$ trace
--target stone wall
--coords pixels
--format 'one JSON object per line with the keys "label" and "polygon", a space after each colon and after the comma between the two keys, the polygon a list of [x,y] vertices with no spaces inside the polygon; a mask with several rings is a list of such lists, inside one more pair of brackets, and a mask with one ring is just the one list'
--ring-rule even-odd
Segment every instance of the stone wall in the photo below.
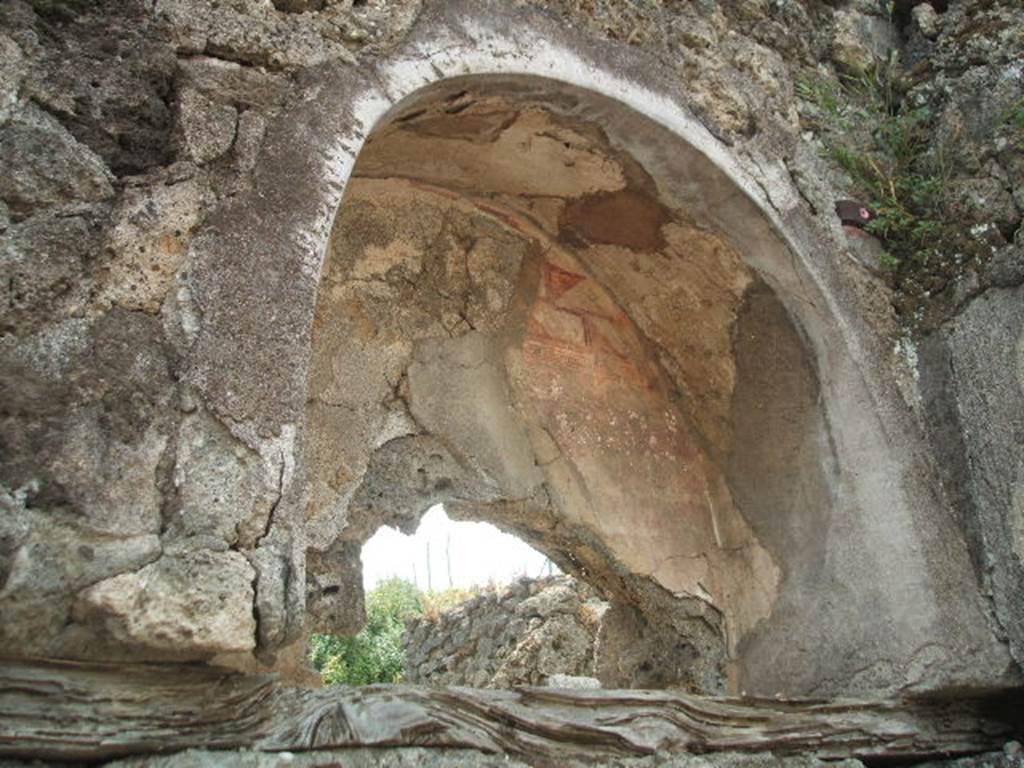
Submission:
{"label": "stone wall", "polygon": [[[939,311],[930,329],[906,347],[914,362],[917,388],[908,399],[919,415],[937,459],[943,486],[967,542],[977,581],[985,595],[992,616],[1018,664],[1024,663],[1024,606],[1018,596],[1024,593],[1024,423],[1019,405],[1024,397],[1024,229],[1020,226],[1024,202],[1024,123],[1010,114],[1024,104],[1024,41],[1020,38],[1024,15],[1018,5],[995,3],[974,19],[967,5],[952,4],[932,28],[920,21],[930,17],[925,9],[915,10],[916,26],[906,51],[912,62],[930,71],[909,89],[907,102],[932,109],[938,117],[937,139],[948,152],[950,193],[970,202],[967,217],[979,239],[990,239],[987,257],[961,280],[937,288]],[[995,34],[985,39],[975,32],[977,23],[990,24]]]}
{"label": "stone wall", "polygon": [[[415,3],[355,8],[342,3],[315,15],[287,13],[266,2],[208,3],[170,2],[13,2],[0,3],[0,377],[0,518],[0,602],[5,618],[0,634],[11,652],[70,657],[120,655],[173,659],[209,658],[220,652],[248,652],[282,629],[283,614],[268,609],[269,579],[294,564],[291,601],[300,600],[304,555],[282,544],[270,555],[268,533],[292,464],[287,433],[267,439],[210,408],[187,378],[188,352],[203,321],[189,285],[196,264],[189,247],[202,222],[250,185],[267,126],[278,114],[299,70],[329,61],[355,63],[358,50],[383,51],[407,30],[417,11]],[[291,617],[289,637],[299,633],[301,615]],[[259,621],[253,605],[264,605]]]}
{"label": "stone wall", "polygon": [[[1022,643],[1020,374],[1021,140],[1011,111],[1021,97],[1024,12],[1016,2],[899,3],[893,18],[873,2],[578,3],[117,0],[9,0],[0,5],[0,635],[6,654],[100,659],[197,660],[266,667],[314,627],[353,631],[362,621],[358,545],[382,522],[411,526],[432,502],[502,522],[616,599],[620,617],[673,654],[699,656],[694,687],[720,691],[727,667],[736,690],[821,694],[1018,683]],[[954,279],[923,287],[937,308],[919,345],[908,339],[890,309],[893,293],[831,214],[852,181],[827,160],[799,79],[809,70],[861,75],[888,56],[902,57],[906,104],[928,106],[946,146],[950,189],[975,202],[964,225],[983,233],[992,253]],[[659,684],[634,665],[620,671],[620,683]],[[485,141],[504,148],[504,164],[486,167]]]}
{"label": "stone wall", "polygon": [[673,688],[691,691],[704,691],[721,686],[720,671],[706,662],[693,638],[662,623],[651,621],[634,607],[603,599],[593,588],[569,575],[544,579],[523,579],[500,591],[486,592],[436,617],[417,618],[408,622],[404,641],[407,657],[405,682],[439,686],[456,685],[494,688],[507,688],[522,685],[564,687],[640,688],[650,689]]}
{"label": "stone wall", "polygon": [[521,580],[503,589],[485,592],[435,617],[416,618],[407,622],[404,643],[406,650],[406,682],[442,686],[453,685],[497,688],[558,683],[552,676],[565,676],[595,678],[597,674],[597,641],[603,617],[609,606],[585,585],[567,575],[543,580]]}

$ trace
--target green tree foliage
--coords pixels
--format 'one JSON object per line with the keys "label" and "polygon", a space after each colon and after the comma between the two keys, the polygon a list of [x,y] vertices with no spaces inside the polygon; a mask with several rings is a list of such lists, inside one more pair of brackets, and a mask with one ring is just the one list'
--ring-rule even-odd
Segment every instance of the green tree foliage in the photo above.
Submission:
{"label": "green tree foliage", "polygon": [[402,640],[405,619],[422,613],[421,593],[412,583],[399,578],[392,578],[382,582],[366,596],[367,622],[363,629],[354,637],[341,637],[329,635],[313,635],[310,641],[310,659],[315,668],[320,671],[325,684],[341,684],[358,685],[401,682],[404,670],[405,656]]}
{"label": "green tree foliage", "polygon": [[401,578],[392,578],[382,582],[366,596],[367,624],[356,636],[348,637],[314,633],[309,642],[309,658],[315,669],[320,672],[324,685],[338,684],[359,685],[402,682],[406,654],[402,640],[405,622],[408,618],[424,615],[433,620],[441,614],[484,592],[493,592],[498,586],[450,587],[441,591],[422,592],[413,584]]}

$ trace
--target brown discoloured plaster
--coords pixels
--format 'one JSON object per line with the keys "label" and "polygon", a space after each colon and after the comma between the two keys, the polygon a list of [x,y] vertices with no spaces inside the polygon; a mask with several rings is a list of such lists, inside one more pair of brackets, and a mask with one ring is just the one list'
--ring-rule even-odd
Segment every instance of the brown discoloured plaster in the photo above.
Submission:
{"label": "brown discoloured plaster", "polygon": [[658,252],[666,245],[661,229],[670,220],[670,215],[660,203],[637,191],[628,188],[620,191],[593,194],[570,202],[562,213],[561,226],[564,237],[579,239],[589,243],[616,245],[642,252]]}
{"label": "brown discoloured plaster", "polygon": [[476,110],[462,113],[462,109],[470,109],[471,103],[463,106],[458,113],[452,113],[452,107],[445,108],[443,115],[433,116],[409,121],[407,125],[403,125],[403,130],[422,136],[487,144],[495,142],[520,117],[516,111],[510,111],[506,105],[495,105],[493,111]]}
{"label": "brown discoloured plaster", "polygon": [[[425,182],[466,191],[469,179],[489,179],[485,186],[490,192],[517,195],[570,196],[622,189],[625,183],[623,170],[609,152],[593,146],[588,136],[559,124],[546,111],[535,108],[517,110],[492,101],[478,103],[452,118],[458,122],[449,131],[438,128],[445,123],[443,117],[410,121],[384,129],[367,144],[367,152],[360,156],[358,174],[371,177],[405,175],[402,169],[416,169],[415,177]],[[482,129],[479,135],[465,129],[470,119]],[[420,128],[424,121],[428,127],[426,131]]]}

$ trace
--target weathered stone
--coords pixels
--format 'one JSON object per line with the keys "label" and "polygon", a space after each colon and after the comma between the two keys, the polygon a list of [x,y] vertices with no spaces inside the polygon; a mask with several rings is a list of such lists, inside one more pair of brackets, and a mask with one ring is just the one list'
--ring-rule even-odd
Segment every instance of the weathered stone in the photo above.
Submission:
{"label": "weathered stone", "polygon": [[99,282],[99,300],[130,309],[156,313],[175,284],[176,274],[183,261],[191,234],[209,197],[201,182],[193,178],[176,183],[152,187],[129,187],[115,209],[107,243],[112,255],[103,265]]}
{"label": "weathered stone", "polygon": [[[346,536],[369,536],[382,524],[406,528],[432,506],[454,496],[465,499],[486,499],[492,496],[473,473],[466,470],[448,450],[443,442],[432,436],[416,435],[389,440],[375,451],[361,483],[350,504],[350,516],[346,529]],[[386,506],[381,504],[381,498],[388,498]]]}
{"label": "weathered stone", "polygon": [[592,599],[593,593],[586,585],[564,576],[546,580],[520,580],[496,595],[482,594],[434,618],[422,618],[409,621],[403,642],[406,650],[406,681],[433,685],[467,685],[504,688],[520,685],[546,685],[556,687],[581,687],[551,682],[567,678],[571,681],[589,679],[597,669],[595,639],[599,631],[599,624],[586,600]]}
{"label": "weathered stone", "polygon": [[273,0],[274,5],[278,10],[291,13],[302,13],[312,11],[320,11],[323,7],[326,0]]}
{"label": "weathered stone", "polygon": [[[943,78],[927,100],[929,104],[934,104],[938,115],[937,136],[956,137],[956,151],[951,154],[943,143],[944,161],[960,175],[970,178],[982,177],[987,173],[988,160],[997,150],[995,144],[996,135],[1004,134],[1008,116],[1012,111],[1014,103],[1024,95],[1024,87],[1011,71],[994,62],[990,65],[973,65],[955,77]],[[1006,167],[1014,167],[1011,158]],[[940,101],[939,94],[945,96]]]}
{"label": "weathered stone", "polygon": [[160,509],[162,500],[157,485],[156,471],[168,441],[168,437],[152,426],[130,443],[109,435],[105,415],[101,406],[81,407],[74,417],[67,422],[63,449],[56,456],[52,466],[53,479],[85,515],[84,526],[94,531],[117,535],[139,535],[159,532],[161,523]]}
{"label": "weathered stone", "polygon": [[[283,647],[295,637],[304,623],[306,602],[296,598],[296,592],[302,593],[305,586],[305,553],[294,544],[286,541],[271,542],[263,541],[249,556],[249,560],[256,573],[254,609],[258,624],[258,647],[270,651]],[[348,622],[341,625],[350,631],[358,625],[362,615],[346,617]]]}
{"label": "weathered stone", "polygon": [[229,545],[252,549],[266,532],[272,507],[279,499],[281,491],[278,486],[281,471],[279,467],[265,465],[261,459],[229,434],[227,429],[208,416],[195,414],[185,418],[180,426],[175,455],[174,485],[176,496],[172,509],[164,523],[165,539],[212,537]]}
{"label": "weathered stone", "polygon": [[80,621],[99,624],[113,640],[131,646],[147,649],[164,657],[177,658],[196,658],[215,654],[253,650],[255,646],[256,623],[253,614],[253,570],[244,557],[236,552],[215,553],[199,551],[180,557],[166,557],[133,573],[126,573],[100,582],[82,593],[75,607],[75,616]]}
{"label": "weathered stone", "polygon": [[1024,245],[1008,245],[996,252],[985,267],[984,277],[987,284],[1002,287],[1011,287],[1024,283]]}
{"label": "weathered stone", "polygon": [[932,5],[928,2],[922,2],[915,5],[912,10],[913,21],[917,28],[924,37],[933,40],[938,36],[940,29],[940,22],[939,17]]}
{"label": "weathered stone", "polygon": [[922,768],[1024,768],[1024,755],[1021,754],[1020,743],[1015,741],[1008,741],[1001,752],[994,752],[948,760],[931,760],[921,763]]}
{"label": "weathered stone", "polygon": [[[92,763],[111,757],[145,758],[159,751],[215,748],[230,761],[232,749],[247,749],[247,765],[261,765],[259,754],[273,754],[277,764],[321,759],[325,749],[343,748],[358,757],[366,744],[394,747],[429,747],[432,754],[445,756],[451,748],[473,748],[481,758],[556,760],[559,765],[745,766],[817,768],[819,755],[844,768],[857,768],[857,761],[837,762],[839,758],[863,757],[866,763],[977,753],[997,749],[1020,721],[1013,712],[992,711],[997,697],[959,703],[911,698],[876,700],[737,699],[652,691],[643,692],[525,688],[515,691],[486,691],[458,688],[437,691],[407,686],[343,687],[313,691],[282,687],[271,676],[241,675],[197,665],[79,664],[34,660],[0,662],[5,695],[0,701],[0,752],[18,758],[84,759]],[[11,705],[22,696],[38,705],[22,711]],[[408,765],[423,765],[424,754],[413,751]],[[201,760],[201,754],[185,753],[188,760]],[[372,751],[387,763],[387,752]]]}
{"label": "weathered stone", "polygon": [[[389,748],[349,748],[342,750],[320,750],[275,754],[246,751],[219,751],[191,749],[173,755],[123,759],[103,764],[109,768],[257,768],[277,768],[283,760],[295,768],[314,768],[318,766],[339,764],[351,768],[512,768],[528,768],[532,764],[504,755],[491,755],[473,750],[444,748],[393,747]],[[829,762],[805,757],[771,757],[759,755],[725,753],[704,755],[690,755],[602,759],[598,758],[578,759],[560,756],[558,764],[564,768],[589,768],[594,765],[610,768],[827,768],[832,765],[842,768],[861,768],[861,762],[854,760]],[[930,768],[971,768],[989,764],[978,760],[936,761],[928,764]],[[992,768],[1021,768],[1016,762],[996,762]],[[3,762],[3,768],[19,768],[30,765],[16,762]]]}
{"label": "weathered stone", "polygon": [[42,213],[8,227],[0,237],[0,267],[7,278],[0,283],[0,328],[7,332],[19,331],[25,333],[68,316],[81,314],[88,302],[92,287],[91,268],[101,251],[102,241],[97,219],[103,215],[101,210],[92,215],[62,215],[52,212]]}
{"label": "weathered stone", "polygon": [[[898,41],[877,3],[735,0],[719,3],[496,2],[292,3],[288,14],[267,0],[0,2],[0,136],[4,281],[0,281],[0,478],[28,514],[0,541],[3,569],[13,574],[25,542],[54,540],[124,541],[124,560],[103,549],[112,572],[95,571],[86,554],[61,543],[55,573],[134,581],[133,569],[174,582],[151,558],[159,535],[165,563],[244,556],[255,573],[255,635],[262,661],[298,636],[308,602],[311,626],[357,628],[361,616],[358,544],[385,518],[411,523],[433,501],[513,528],[634,612],[621,680],[720,690],[727,662],[737,691],[821,694],[996,686],[1020,681],[1002,640],[1021,631],[1008,616],[1013,569],[997,565],[1020,553],[1014,468],[990,457],[1017,453],[1002,433],[980,445],[989,421],[1016,423],[1003,399],[1020,395],[1003,382],[968,398],[942,445],[966,444],[963,483],[946,483],[956,509],[981,509],[985,524],[957,526],[915,422],[912,380],[896,393],[888,288],[847,258],[832,207],[842,181],[819,146],[805,143],[793,100],[812,66],[833,83],[836,67],[870,73]],[[940,120],[922,127],[952,174],[946,187],[974,186],[1008,239],[1019,216],[1022,172],[1011,109],[1019,102],[1022,9],[1007,3],[950,3],[933,42],[911,32],[930,64],[910,71],[892,109],[928,107]],[[60,575],[52,599],[21,603],[18,653],[33,633],[60,656],[173,658],[172,641],[111,596],[72,618]],[[547,668],[546,646],[576,648],[577,628],[561,612],[547,634],[539,614],[508,622],[507,630],[547,639],[501,658],[508,676]],[[1012,260],[999,252],[990,268],[950,288],[950,313],[1001,328],[1012,307],[981,311],[975,293],[1016,281]],[[501,653],[499,622],[462,615],[453,638],[481,636],[476,652]],[[955,364],[973,371],[969,337],[956,338]],[[123,178],[117,204],[104,162]],[[162,170],[179,147],[190,159]],[[419,667],[451,667],[443,656]]]}
{"label": "weathered stone", "polygon": [[9,20],[9,31],[26,51],[33,51],[23,87],[23,94],[57,117],[76,139],[97,154],[117,175],[138,173],[169,162],[170,110],[167,103],[171,95],[175,66],[173,52],[156,30],[151,7],[135,0],[113,3],[104,0],[94,3],[76,3],[72,12],[58,10],[58,6],[36,6],[36,12],[20,14]]}
{"label": "weathered stone", "polygon": [[231,105],[240,110],[258,112],[275,107],[282,98],[287,88],[287,79],[280,74],[267,71],[260,67],[245,66],[236,62],[214,57],[197,56],[177,60],[179,76],[184,85],[199,92],[214,102]]}
{"label": "weathered stone", "polygon": [[81,201],[89,202],[107,199],[113,195],[112,176],[100,158],[79,142],[51,116],[34,105],[28,104],[19,109],[0,130],[0,165],[6,170],[0,178],[0,196],[14,213],[24,215],[38,207]]}
{"label": "weathered stone", "polygon": [[856,230],[847,233],[847,243],[849,252],[855,261],[869,272],[875,275],[883,275],[886,268],[886,252],[880,241],[876,238],[860,230]]}
{"label": "weathered stone", "polygon": [[1024,442],[1024,414],[1018,406],[1024,396],[1024,289],[1019,287],[990,289],[972,301],[960,315],[928,340],[921,355],[920,372],[933,444],[943,467],[943,480],[956,505],[976,570],[976,577],[991,600],[996,617],[1018,662],[1024,661],[1024,607],[1017,597],[1024,589]]}
{"label": "weathered stone", "polygon": [[[167,22],[174,46],[182,52],[214,54],[229,60],[289,69],[315,65],[330,61],[354,61],[354,56],[338,39],[336,23],[352,22],[341,3],[331,18],[321,18],[313,14],[283,14],[270,3],[247,2],[238,6],[228,5],[218,6],[184,0],[159,0],[155,11]],[[403,3],[383,10],[381,24],[376,31],[379,38],[402,32],[411,21],[415,11],[415,3]]]}
{"label": "weathered stone", "polygon": [[243,175],[248,173],[255,167],[258,152],[266,131],[266,120],[259,111],[251,109],[243,112],[239,115],[234,150],[238,159],[239,170]]}
{"label": "weathered stone", "polygon": [[574,614],[579,608],[579,596],[570,585],[554,584],[543,589],[520,603],[515,609],[515,614],[528,618],[535,616],[549,617],[558,614]]}
{"label": "weathered stone", "polygon": [[[111,768],[232,768],[277,768],[284,762],[295,768],[311,768],[328,765],[342,765],[348,768],[410,768],[417,765],[426,768],[529,768],[528,764],[505,756],[489,756],[474,750],[415,748],[374,748],[275,753],[209,751],[192,749],[172,755],[122,759],[105,764]],[[5,768],[17,768],[18,764],[0,763]],[[566,764],[567,768],[576,768],[571,764]]]}
{"label": "weathered stone", "polygon": [[579,690],[592,690],[601,688],[601,683],[596,678],[558,674],[554,674],[549,676],[546,683],[547,687],[555,688]]}
{"label": "weathered stone", "polygon": [[834,61],[849,74],[858,75],[871,72],[877,64],[887,62],[891,52],[897,49],[899,45],[898,33],[890,21],[882,17],[868,14],[856,8],[836,10],[834,18],[835,29],[831,54]]}
{"label": "weathered stone", "polygon": [[687,681],[691,686],[712,687],[716,685],[702,668],[699,649],[692,638],[649,622],[634,607],[615,605],[602,616],[597,638],[597,665],[594,674],[606,688],[660,688],[679,685],[680,681]]}
{"label": "weathered stone", "polygon": [[438,435],[442,442],[465,444],[473,462],[471,466],[482,474],[486,481],[512,497],[526,497],[541,483],[525,430],[518,424],[501,371],[499,353],[482,334],[471,333],[452,341],[427,341],[417,351],[415,360],[408,370],[412,414],[416,421]]}
{"label": "weathered stone", "polygon": [[0,606],[5,618],[0,628],[0,640],[8,653],[64,655],[74,648],[73,629],[69,632],[71,604],[75,593],[93,584],[121,573],[143,567],[160,557],[160,542],[155,534],[135,536],[129,532],[117,537],[91,535],[80,530],[68,516],[56,519],[25,507],[26,489],[10,493],[0,489],[0,598]]}
{"label": "weathered stone", "polygon": [[325,551],[311,551],[307,554],[306,571],[306,596],[305,605],[309,626],[318,631],[351,634],[356,632],[365,618],[358,543],[340,540]]}
{"label": "weathered stone", "polygon": [[115,535],[147,534],[159,531],[161,501],[158,470],[173,422],[171,373],[159,339],[158,324],[146,315],[116,311],[92,321],[70,320],[53,324],[15,343],[15,337],[0,339],[0,350],[7,362],[0,370],[5,402],[4,454],[7,483],[14,488],[33,483],[35,503],[76,512],[83,529]]}
{"label": "weathered stone", "polygon": [[183,136],[185,150],[196,163],[202,165],[217,159],[230,149],[234,141],[237,122],[237,110],[229,104],[219,104],[209,99],[198,91],[191,89],[185,89],[179,94],[178,105],[178,120]]}
{"label": "weathered stone", "polygon": [[19,90],[24,74],[25,66],[21,50],[15,41],[6,35],[0,34],[0,125],[4,124],[12,113],[18,98]]}
{"label": "weathered stone", "polygon": [[1003,232],[1012,234],[1021,222],[1021,214],[1004,182],[992,177],[960,179],[950,185],[949,193],[963,206],[965,220],[969,222],[993,222]]}

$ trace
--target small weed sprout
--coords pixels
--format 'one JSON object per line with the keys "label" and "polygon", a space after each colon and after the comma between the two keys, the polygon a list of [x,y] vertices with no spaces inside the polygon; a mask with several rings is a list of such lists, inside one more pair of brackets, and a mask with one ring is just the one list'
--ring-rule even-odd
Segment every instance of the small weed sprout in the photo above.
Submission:
{"label": "small weed sprout", "polygon": [[1002,114],[999,121],[999,128],[1008,128],[1010,135],[1010,142],[1015,149],[1020,149],[1024,150],[1024,95],[1009,106]]}

